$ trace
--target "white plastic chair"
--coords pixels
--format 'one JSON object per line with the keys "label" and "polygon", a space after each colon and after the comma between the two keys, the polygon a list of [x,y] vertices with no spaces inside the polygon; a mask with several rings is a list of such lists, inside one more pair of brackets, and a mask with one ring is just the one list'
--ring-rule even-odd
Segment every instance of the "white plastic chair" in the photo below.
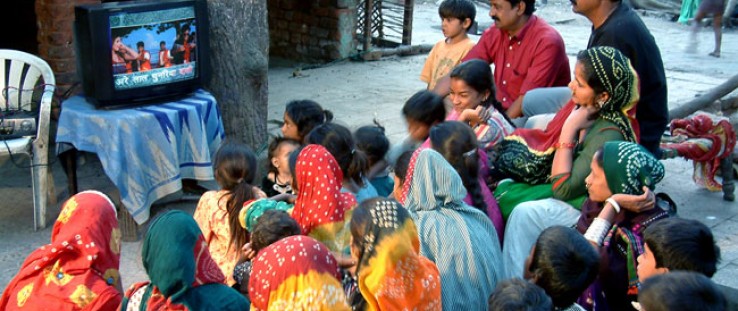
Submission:
{"label": "white plastic chair", "polygon": [[[53,187],[48,156],[50,111],[55,87],[55,77],[49,65],[42,59],[31,54],[19,51],[0,49],[0,89],[2,93],[0,97],[0,114],[4,115],[9,111],[30,111],[35,108],[33,103],[34,91],[42,91],[40,103],[36,106],[39,112],[37,124],[37,132],[35,136],[27,136],[4,140],[0,139],[0,158],[11,157],[15,159],[16,155],[28,155],[31,160],[31,166],[34,212],[34,231],[46,227],[46,210]],[[40,80],[44,83],[38,88]]]}

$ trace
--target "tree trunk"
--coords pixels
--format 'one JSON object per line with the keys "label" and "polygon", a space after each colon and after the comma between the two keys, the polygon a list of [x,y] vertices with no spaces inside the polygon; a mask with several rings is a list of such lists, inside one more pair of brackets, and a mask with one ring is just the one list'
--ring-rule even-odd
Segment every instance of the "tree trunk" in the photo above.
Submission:
{"label": "tree trunk", "polygon": [[684,118],[697,111],[711,104],[730,93],[738,87],[738,76],[737,74],[723,83],[710,90],[706,93],[686,103],[680,105],[676,108],[669,111],[669,115],[670,119],[679,119]]}
{"label": "tree trunk", "polygon": [[212,75],[208,88],[216,98],[222,114],[227,140],[249,144],[255,151],[268,144],[267,139],[268,71],[268,58],[269,42],[267,12],[267,0],[208,0]]}

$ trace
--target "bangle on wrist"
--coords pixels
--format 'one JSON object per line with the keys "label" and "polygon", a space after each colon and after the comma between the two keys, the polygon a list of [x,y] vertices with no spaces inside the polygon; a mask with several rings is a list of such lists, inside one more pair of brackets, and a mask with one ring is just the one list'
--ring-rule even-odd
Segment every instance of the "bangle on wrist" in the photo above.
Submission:
{"label": "bangle on wrist", "polygon": [[607,220],[597,217],[593,221],[587,230],[584,235],[585,239],[593,242],[600,246],[601,246],[607,234],[610,229],[611,225]]}
{"label": "bangle on wrist", "polygon": [[558,142],[554,144],[554,148],[557,149],[572,149],[576,147],[577,143],[575,142]]}
{"label": "bangle on wrist", "polygon": [[616,213],[620,213],[621,209],[621,208],[617,202],[616,200],[611,197],[605,200],[607,201],[605,202],[610,203],[611,207],[612,206]]}

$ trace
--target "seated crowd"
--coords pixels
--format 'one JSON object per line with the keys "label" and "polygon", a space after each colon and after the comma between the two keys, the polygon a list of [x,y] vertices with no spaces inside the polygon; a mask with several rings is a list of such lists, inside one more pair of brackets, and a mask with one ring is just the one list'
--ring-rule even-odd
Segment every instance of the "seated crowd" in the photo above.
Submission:
{"label": "seated crowd", "polygon": [[[474,8],[468,0],[445,0],[439,10],[447,39],[434,47],[423,74],[430,87],[410,97],[400,111],[407,124],[408,138],[392,147],[379,123],[358,128],[354,133],[334,119],[334,115],[312,100],[298,100],[287,103],[281,133],[269,144],[266,176],[257,176],[257,157],[249,147],[235,143],[223,144],[214,156],[214,170],[219,189],[203,193],[193,216],[180,211],[166,211],[153,219],[143,240],[142,261],[149,279],[122,290],[119,272],[121,236],[114,206],[106,195],[91,190],[77,194],[66,201],[52,231],[51,242],[30,254],[0,298],[0,310],[553,310],[676,310],[725,310],[727,300],[711,281],[721,254],[709,228],[700,222],[674,217],[675,207],[656,199],[654,189],[665,173],[652,139],[639,146],[643,134],[650,138],[664,117],[634,115],[639,99],[659,97],[638,90],[660,73],[643,74],[645,61],[632,53],[646,53],[641,49],[618,50],[624,46],[593,13],[574,4],[574,11],[593,19],[594,45],[578,53],[566,103],[551,111],[557,113],[540,128],[525,128],[519,117],[531,117],[527,90],[564,85],[561,71],[569,68],[559,33],[533,14],[534,0],[491,0],[490,15],[496,22],[474,47],[464,33],[474,20]],[[493,73],[489,64],[499,61],[514,44],[524,46],[514,75],[500,62]],[[632,11],[619,1],[606,1],[619,21],[630,21]],[[453,67],[438,68],[443,53],[455,55]],[[649,126],[639,128],[637,119]]]}

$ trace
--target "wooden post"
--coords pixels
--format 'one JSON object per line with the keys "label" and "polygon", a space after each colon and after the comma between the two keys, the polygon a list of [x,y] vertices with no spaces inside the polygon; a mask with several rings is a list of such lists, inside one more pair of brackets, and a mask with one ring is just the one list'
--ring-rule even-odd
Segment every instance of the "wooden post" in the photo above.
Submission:
{"label": "wooden post", "polygon": [[374,2],[373,0],[365,0],[364,17],[364,28],[363,30],[364,34],[363,51],[364,53],[368,52],[371,48],[372,32],[372,14],[373,10]]}
{"label": "wooden post", "polygon": [[710,90],[706,93],[688,102],[678,106],[678,107],[669,111],[669,119],[679,119],[684,118],[708,105],[713,103],[717,100],[730,93],[738,87],[738,75],[735,75],[723,83]]}
{"label": "wooden post", "polygon": [[128,211],[122,204],[118,204],[118,214],[119,226],[121,233],[121,237],[122,241],[129,242],[134,242],[138,240],[139,226]]}
{"label": "wooden post", "polygon": [[720,161],[720,166],[723,180],[722,184],[723,190],[723,197],[725,201],[735,201],[735,196],[734,192],[735,190],[733,166],[733,152],[730,155]]}
{"label": "wooden post", "polygon": [[405,0],[404,15],[403,22],[403,26],[402,45],[411,45],[412,39],[413,14],[414,6],[414,0]]}

